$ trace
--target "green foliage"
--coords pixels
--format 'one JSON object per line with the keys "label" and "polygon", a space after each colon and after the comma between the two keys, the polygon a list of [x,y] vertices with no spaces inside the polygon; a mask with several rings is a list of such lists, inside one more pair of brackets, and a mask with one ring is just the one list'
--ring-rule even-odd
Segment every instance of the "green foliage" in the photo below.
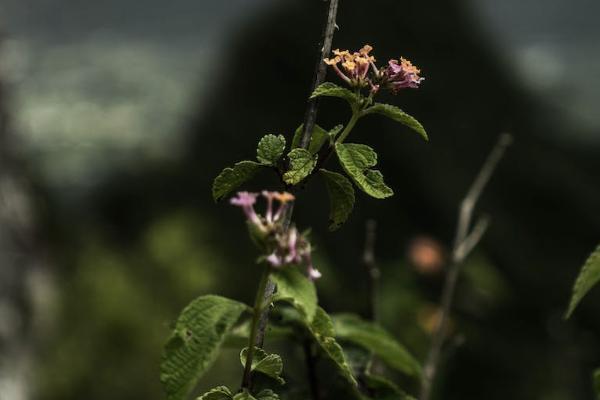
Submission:
{"label": "green foliage", "polygon": [[[245,390],[231,397],[222,399],[220,398],[215,400],[279,400],[279,396],[269,389],[264,389],[259,392],[256,396],[252,396],[247,390]],[[214,399],[206,399],[208,400],[212,400]],[[200,400],[202,399],[197,399]]]}
{"label": "green foliage", "polygon": [[[329,133],[324,129],[315,123],[309,144],[308,151],[312,154],[316,154],[329,137]],[[292,149],[300,147],[301,140],[303,132],[304,124],[301,124],[296,130],[293,138],[292,145]]]}
{"label": "green foliage", "polygon": [[376,324],[363,320],[357,316],[349,314],[341,314],[333,317],[334,325],[337,338],[356,344],[367,349],[376,355],[389,366],[408,375],[418,377],[421,373],[421,367],[412,355],[391,335],[380,326]]}
{"label": "green foliage", "polygon": [[324,179],[329,196],[330,204],[330,212],[329,217],[330,223],[329,230],[333,231],[337,229],[347,220],[353,209],[355,201],[355,197],[354,190],[351,183],[344,175],[323,169],[321,169],[320,172]]}
{"label": "green foliage", "polygon": [[596,369],[593,375],[593,383],[595,392],[599,400],[600,398],[600,369]]}
{"label": "green foliage", "polygon": [[[251,371],[258,371],[276,380],[281,384],[285,383],[284,379],[280,376],[283,370],[283,362],[281,356],[274,354],[270,354],[260,348],[255,347],[254,356],[252,362]],[[246,347],[240,352],[240,360],[243,366],[245,365],[247,357],[248,348]]]}
{"label": "green foliage", "polygon": [[199,297],[186,306],[176,321],[174,330],[165,346],[161,362],[161,379],[169,400],[177,400],[184,399],[193,388],[197,379],[201,377],[214,361],[226,336],[240,316],[248,307],[242,303],[218,296],[208,295]]}
{"label": "green foliage", "polygon": [[325,82],[316,88],[313,92],[310,97],[312,99],[318,97],[324,96],[329,97],[336,97],[341,98],[345,100],[349,103],[353,110],[358,108],[360,104],[360,98],[356,94],[349,90],[345,88],[336,85],[330,82]]}
{"label": "green foliage", "polygon": [[233,400],[258,400],[250,394],[247,390],[245,390],[240,393],[237,393],[233,398]]}
{"label": "green foliage", "polygon": [[363,377],[363,381],[369,392],[369,398],[381,400],[415,400],[414,398],[403,391],[395,384],[383,376],[373,375],[366,373]]}
{"label": "green foliage", "polygon": [[293,185],[297,184],[309,175],[315,167],[317,159],[317,156],[302,148],[295,148],[288,155],[290,162],[290,168],[283,176],[283,180],[288,184]]}
{"label": "green foliage", "polygon": [[377,155],[371,147],[363,144],[358,144],[338,143],[335,147],[336,153],[341,164],[346,173],[350,176],[357,186],[366,193],[375,198],[381,199],[389,197],[393,195],[393,191],[384,183],[382,174],[377,170],[369,169],[377,164]]}
{"label": "green foliage", "polygon": [[257,400],[279,400],[279,396],[271,390],[269,389],[265,389],[261,391],[256,395]]}
{"label": "green foliage", "polygon": [[569,318],[579,303],[592,287],[600,281],[600,245],[598,245],[594,251],[590,255],[585,262],[577,278],[573,288],[571,300],[565,317]]}
{"label": "green foliage", "polygon": [[272,134],[265,135],[259,142],[257,149],[257,158],[260,163],[267,165],[275,165],[280,158],[283,154],[285,150],[286,142],[285,137],[281,135],[276,136]]}
{"label": "green foliage", "polygon": [[225,386],[219,386],[212,389],[201,396],[196,399],[198,400],[231,400],[233,397],[233,395],[229,388]]}
{"label": "green foliage", "polygon": [[424,139],[428,141],[428,136],[424,128],[419,121],[414,118],[397,107],[389,104],[375,103],[374,105],[368,108],[362,112],[363,115],[372,114],[379,114],[385,116],[394,120],[410,128],[420,134]]}
{"label": "green foliage", "polygon": [[229,167],[224,169],[214,180],[212,190],[214,200],[217,201],[221,199],[237,188],[242,184],[252,178],[262,166],[261,164],[251,161],[242,161],[237,163],[231,168]]}
{"label": "green foliage", "polygon": [[290,266],[273,272],[271,278],[277,286],[277,291],[274,297],[274,301],[284,301],[293,305],[297,310],[301,312],[304,317],[310,324],[314,319],[317,308],[317,298],[315,286],[310,280],[295,268]]}
{"label": "green foliage", "polygon": [[309,329],[315,340],[323,351],[333,362],[337,367],[342,376],[348,380],[353,386],[358,385],[352,373],[352,371],[347,361],[341,346],[336,342],[333,324],[330,317],[322,308],[318,307],[312,324],[310,324]]}

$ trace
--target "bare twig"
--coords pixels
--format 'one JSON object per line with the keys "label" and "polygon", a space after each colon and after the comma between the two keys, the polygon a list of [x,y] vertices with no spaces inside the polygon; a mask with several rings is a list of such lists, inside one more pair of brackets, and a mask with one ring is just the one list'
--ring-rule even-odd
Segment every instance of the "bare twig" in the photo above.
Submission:
{"label": "bare twig", "polygon": [[[326,70],[326,66],[322,60],[331,53],[331,46],[336,25],[336,20],[338,5],[338,0],[330,0],[321,43],[319,44],[320,48],[315,74],[311,88],[311,92],[324,81]],[[257,335],[255,342],[257,347],[263,346],[267,326],[269,311],[269,302],[276,288],[275,284],[269,280],[266,285],[264,293],[264,300],[267,304],[262,310],[258,323]],[[317,116],[318,103],[316,99],[310,99],[305,113],[304,124],[304,131],[301,139],[300,146],[305,149],[309,147],[310,138]],[[252,385],[251,373],[246,365],[243,382],[246,382],[246,387],[250,389]],[[293,211],[293,202],[285,217],[284,226],[287,230],[291,223]],[[317,382],[311,379],[310,382],[312,393],[318,393],[318,389]]]}
{"label": "bare twig", "polygon": [[362,261],[367,270],[368,275],[369,305],[369,319],[373,321],[377,321],[378,314],[377,312],[379,279],[380,277],[380,271],[375,261],[375,252],[376,230],[377,224],[375,220],[371,219],[366,221],[365,232],[365,244]]}
{"label": "bare twig", "polygon": [[[319,54],[316,66],[314,78],[311,87],[311,94],[324,81],[326,73],[326,65],[323,61],[331,52],[333,36],[336,28],[336,20],[338,5],[338,0],[330,0],[321,43],[319,45]],[[300,143],[301,148],[308,148],[311,136],[316,120],[318,108],[318,98],[308,99],[308,104],[304,117],[303,134]]]}
{"label": "bare twig", "polygon": [[459,208],[457,229],[456,230],[449,269],[444,285],[441,303],[441,312],[424,369],[421,388],[420,400],[429,400],[438,366],[441,352],[446,336],[448,328],[449,314],[451,310],[456,285],[463,261],[480,241],[489,224],[489,219],[485,217],[479,219],[474,228],[469,232],[474,208],[486,185],[490,179],[497,165],[503,156],[506,149],[512,142],[512,135],[504,133],[500,135],[496,144],[483,165],[461,204]]}

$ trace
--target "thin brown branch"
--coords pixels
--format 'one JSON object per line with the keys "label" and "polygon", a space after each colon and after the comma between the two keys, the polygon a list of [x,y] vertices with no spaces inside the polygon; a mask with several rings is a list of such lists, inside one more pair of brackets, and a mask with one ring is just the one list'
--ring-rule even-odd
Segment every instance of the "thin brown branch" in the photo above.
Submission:
{"label": "thin brown branch", "polygon": [[437,371],[442,348],[446,339],[450,314],[456,285],[462,265],[465,259],[481,239],[489,224],[489,219],[484,217],[479,220],[473,229],[469,231],[475,206],[484,189],[505,152],[507,147],[512,143],[512,135],[504,133],[500,135],[496,144],[487,158],[461,204],[459,210],[457,227],[451,257],[451,261],[444,285],[441,302],[441,312],[428,356],[424,368],[421,387],[420,400],[429,400]]}
{"label": "thin brown branch", "polygon": [[380,272],[375,260],[375,253],[376,231],[377,224],[375,220],[371,219],[366,221],[365,232],[365,243],[362,261],[368,273],[369,307],[369,319],[373,321],[377,321],[378,313],[377,314],[378,291]]}
{"label": "thin brown branch", "polygon": [[[320,85],[324,82],[326,71],[326,65],[323,61],[331,52],[333,38],[336,27],[336,20],[338,5],[338,0],[330,0],[322,37],[322,40],[319,45],[319,54],[311,87],[311,93]],[[309,145],[312,132],[316,122],[318,107],[318,98],[308,99],[308,104],[304,117],[303,134],[300,143],[301,147],[306,149]]]}
{"label": "thin brown branch", "polygon": [[[330,0],[327,10],[322,39],[315,73],[311,87],[311,92],[325,80],[326,68],[323,59],[329,55],[336,26],[336,20],[338,5],[338,0]],[[269,280],[266,285],[264,293],[264,299],[267,305],[263,309],[258,322],[258,327],[256,339],[256,346],[262,348],[267,326],[270,308],[269,306],[270,300],[276,290],[276,286],[273,282]],[[316,121],[318,106],[316,99],[310,99],[305,113],[304,124],[304,131],[300,143],[301,147],[307,149],[309,145],[311,134]],[[290,227],[293,213],[293,202],[285,217],[284,224],[286,229]],[[252,380],[250,375],[244,381],[247,379],[249,390],[252,386]],[[317,383],[311,381],[310,384],[315,386],[316,390],[314,393],[318,393]]]}

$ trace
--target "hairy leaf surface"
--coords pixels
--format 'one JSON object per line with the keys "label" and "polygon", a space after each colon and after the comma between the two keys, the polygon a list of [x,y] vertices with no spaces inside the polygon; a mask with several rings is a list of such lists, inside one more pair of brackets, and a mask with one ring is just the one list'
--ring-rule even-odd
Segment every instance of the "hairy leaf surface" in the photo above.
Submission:
{"label": "hairy leaf surface", "polygon": [[272,273],[271,278],[277,286],[277,291],[274,297],[274,301],[287,301],[300,311],[310,324],[314,319],[317,308],[317,298],[315,286],[311,281],[294,267],[290,266],[276,271]]}
{"label": "hairy leaf surface", "polygon": [[424,128],[420,122],[396,106],[388,104],[376,103],[374,105],[363,111],[363,115],[372,114],[379,114],[387,117],[408,127],[421,135],[424,139],[428,141],[428,136]]}
{"label": "hairy leaf surface", "polygon": [[[311,137],[309,145],[308,150],[311,154],[316,154],[324,143],[326,142],[329,136],[327,131],[318,125],[315,124]],[[292,149],[301,147],[300,145],[304,127],[304,124],[301,124],[296,130],[293,138],[292,145]]]}
{"label": "hairy leaf surface", "polygon": [[333,231],[337,229],[346,222],[353,209],[355,201],[355,194],[351,183],[344,175],[323,169],[321,169],[320,172],[324,179],[329,196],[330,205],[329,222],[330,220],[329,230]]}
{"label": "hairy leaf surface", "polygon": [[263,166],[259,163],[252,161],[242,161],[237,163],[232,167],[225,168],[214,180],[212,190],[214,200],[217,201],[221,199],[237,188],[242,184],[252,178]]}
{"label": "hairy leaf surface", "polygon": [[569,318],[581,300],[589,291],[594,286],[600,281],[600,245],[598,245],[594,251],[590,255],[585,262],[577,278],[573,288],[572,295],[566,316],[566,318]]}
{"label": "hairy leaf surface", "polygon": [[372,148],[364,144],[338,143],[335,147],[336,153],[341,164],[344,170],[351,178],[359,188],[369,195],[375,198],[381,199],[389,197],[393,195],[393,190],[384,183],[382,173],[377,170],[369,169],[377,164],[377,155]]}
{"label": "hairy leaf surface", "polygon": [[160,378],[169,400],[177,400],[184,399],[194,387],[197,379],[201,377],[214,361],[226,336],[247,306],[241,303],[220,296],[208,295],[199,297],[186,306],[177,319],[174,329],[164,348],[160,366],[161,374]]}
{"label": "hairy leaf surface", "polygon": [[347,89],[334,84],[330,82],[325,82],[316,88],[313,92],[310,97],[312,99],[318,97],[324,96],[329,97],[336,97],[341,98],[347,101],[353,109],[357,108],[359,105],[359,100],[358,96],[351,91]]}
{"label": "hairy leaf surface", "polygon": [[316,341],[327,356],[334,362],[342,376],[348,380],[352,385],[356,386],[357,384],[350,367],[347,361],[342,348],[336,340],[335,337],[334,327],[330,317],[322,308],[318,307],[316,311],[315,317],[309,329]]}
{"label": "hairy leaf surface", "polygon": [[213,389],[212,389],[201,396],[196,400],[231,400],[233,397],[233,395],[229,388],[225,386],[219,386]]}
{"label": "hairy leaf surface", "polygon": [[308,151],[301,148],[295,148],[288,155],[290,162],[290,169],[284,173],[283,178],[286,183],[292,185],[297,184],[309,175],[312,171],[316,164],[317,158]]}
{"label": "hairy leaf surface", "polygon": [[334,325],[337,338],[359,345],[371,351],[389,366],[409,375],[418,377],[421,373],[421,366],[411,354],[396,339],[380,326],[371,322],[366,321],[355,315],[347,314],[341,314],[333,317]]}
{"label": "hairy leaf surface", "polygon": [[[283,362],[281,356],[274,354],[270,354],[260,348],[256,347],[255,348],[254,354],[252,362],[251,371],[258,371],[276,380],[281,384],[286,383],[281,376],[280,376],[283,370]],[[243,366],[245,366],[248,349],[247,347],[240,352],[240,360]]]}
{"label": "hairy leaf surface", "polygon": [[257,158],[260,163],[267,165],[275,165],[281,157],[285,151],[286,141],[284,135],[279,135],[267,134],[259,141],[257,149]]}

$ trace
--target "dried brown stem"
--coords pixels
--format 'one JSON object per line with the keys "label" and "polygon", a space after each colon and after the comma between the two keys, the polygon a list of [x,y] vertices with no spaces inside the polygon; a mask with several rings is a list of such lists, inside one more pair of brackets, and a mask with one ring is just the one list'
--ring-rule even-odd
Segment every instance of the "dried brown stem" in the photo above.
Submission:
{"label": "dried brown stem", "polygon": [[[326,68],[323,59],[329,55],[336,26],[336,20],[338,5],[338,0],[330,0],[327,10],[327,17],[325,22],[315,74],[311,88],[311,92],[325,80]],[[264,299],[266,306],[262,309],[258,322],[256,337],[254,342],[256,346],[262,348],[266,331],[268,320],[270,299],[275,291],[276,286],[270,279],[266,284],[264,292]],[[317,99],[309,99],[304,120],[304,130],[300,145],[304,149],[308,148],[312,131],[315,125],[318,107],[318,103]],[[252,389],[252,378],[250,368],[246,365],[243,380],[245,388]],[[290,227],[293,211],[293,202],[285,217],[284,224],[286,229]],[[319,393],[318,385],[315,379],[310,379],[311,390],[312,394]],[[251,364],[252,361],[250,357],[246,362]],[[315,396],[315,400],[319,400]]]}
{"label": "dried brown stem", "polygon": [[441,302],[441,313],[424,368],[421,387],[420,400],[430,400],[432,389],[439,363],[442,348],[446,338],[450,313],[456,285],[463,262],[475,246],[479,243],[489,224],[488,218],[484,217],[480,218],[473,229],[469,231],[472,219],[474,208],[486,185],[489,181],[496,167],[503,156],[507,147],[512,143],[512,135],[504,133],[500,135],[496,144],[483,165],[474,181],[459,207],[458,220],[451,257],[451,261],[444,285]]}

